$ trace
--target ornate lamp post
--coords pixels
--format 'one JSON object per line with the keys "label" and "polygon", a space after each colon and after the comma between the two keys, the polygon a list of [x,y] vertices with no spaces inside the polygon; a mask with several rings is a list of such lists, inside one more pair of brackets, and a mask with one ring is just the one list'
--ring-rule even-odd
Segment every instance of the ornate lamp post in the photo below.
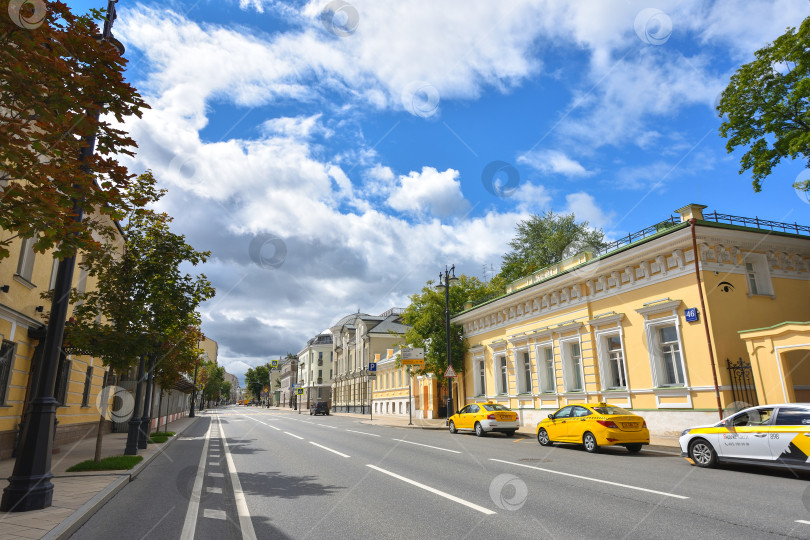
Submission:
{"label": "ornate lamp post", "polygon": [[[445,298],[445,319],[446,341],[446,355],[447,367],[451,366],[451,347],[450,324],[449,294],[451,286],[457,284],[459,280],[454,274],[454,265],[449,268],[446,267],[445,271],[439,274],[439,283],[436,287],[437,292],[444,292]],[[452,381],[448,381],[447,418],[453,415]]]}
{"label": "ornate lamp post", "polygon": [[[4,490],[0,504],[0,511],[12,511],[16,512],[43,509],[52,505],[53,495],[51,460],[55,427],[57,402],[54,396],[56,377],[62,344],[75,264],[75,256],[63,258],[58,264],[50,314],[35,394],[30,404],[30,413],[22,430],[19,449],[9,484]],[[123,54],[123,47],[112,35],[112,24],[116,17],[115,10],[116,0],[108,0],[107,16],[100,39],[108,42]],[[94,151],[96,139],[94,135],[88,137],[79,159],[84,162],[91,157]],[[77,223],[82,220],[83,210],[79,200],[74,200],[73,210]]]}
{"label": "ornate lamp post", "polygon": [[197,378],[199,363],[199,357],[198,360],[195,364],[194,378],[193,382],[194,388],[192,395],[189,417],[194,418],[195,416],[195,405],[197,389]]}

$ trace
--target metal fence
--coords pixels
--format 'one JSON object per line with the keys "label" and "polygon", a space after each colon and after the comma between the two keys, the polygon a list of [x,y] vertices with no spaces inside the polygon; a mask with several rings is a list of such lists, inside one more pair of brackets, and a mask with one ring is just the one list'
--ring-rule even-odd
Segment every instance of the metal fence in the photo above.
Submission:
{"label": "metal fence", "polygon": [[[752,368],[751,364],[746,362],[740,357],[736,363],[727,358],[727,368],[729,372],[732,394],[733,399],[735,403],[742,403],[751,406],[759,405],[756,389],[753,377]],[[739,407],[740,409],[745,407]]]}

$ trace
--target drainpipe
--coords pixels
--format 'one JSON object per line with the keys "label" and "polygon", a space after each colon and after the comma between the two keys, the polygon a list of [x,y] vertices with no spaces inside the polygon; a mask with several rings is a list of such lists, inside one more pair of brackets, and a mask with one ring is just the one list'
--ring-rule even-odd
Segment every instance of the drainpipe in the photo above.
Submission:
{"label": "drainpipe", "polygon": [[703,316],[702,318],[705,331],[715,391],[719,416],[722,421],[723,415],[722,406],[716,370],[716,365],[708,323],[704,297],[699,268],[695,228],[696,222],[695,218],[689,219],[691,233],[693,252],[693,257],[695,268],[695,273],[700,300],[701,309]]}

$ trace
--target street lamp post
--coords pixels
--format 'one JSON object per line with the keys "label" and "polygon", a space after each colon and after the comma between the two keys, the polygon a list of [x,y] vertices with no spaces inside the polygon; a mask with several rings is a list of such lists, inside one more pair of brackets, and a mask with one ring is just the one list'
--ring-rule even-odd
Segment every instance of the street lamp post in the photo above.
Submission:
{"label": "street lamp post", "polygon": [[195,416],[195,405],[197,389],[197,378],[199,362],[199,357],[196,364],[195,362],[194,380],[193,381],[194,389],[192,393],[190,412],[189,417],[194,418]]}
{"label": "street lamp post", "polygon": [[[58,264],[52,302],[36,389],[36,393],[30,404],[30,413],[22,430],[19,448],[13,471],[0,502],[0,511],[16,512],[43,509],[52,505],[53,495],[51,460],[56,420],[56,409],[59,404],[54,396],[56,380],[75,264],[75,256],[63,258]],[[115,18],[115,0],[108,0],[107,14],[101,38],[115,46],[123,53],[122,46],[112,37],[112,25]],[[90,135],[78,159],[85,163],[93,154],[96,140],[95,135]],[[75,222],[82,222],[83,210],[79,200],[74,199],[73,210]]]}
{"label": "street lamp post", "polygon": [[[446,267],[444,273],[439,273],[439,283],[436,287],[437,292],[444,292],[445,298],[445,319],[446,341],[446,358],[448,369],[451,365],[451,348],[449,295],[451,285],[457,284],[459,280],[454,273],[454,265],[449,268]],[[448,381],[447,418],[453,415],[452,381]]]}

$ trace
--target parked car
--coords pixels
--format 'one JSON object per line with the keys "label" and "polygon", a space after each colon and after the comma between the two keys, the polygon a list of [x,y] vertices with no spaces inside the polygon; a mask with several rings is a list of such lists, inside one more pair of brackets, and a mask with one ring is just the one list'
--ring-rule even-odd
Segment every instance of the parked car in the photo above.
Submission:
{"label": "parked car", "polygon": [[328,415],[330,414],[329,410],[328,403],[324,401],[320,401],[311,405],[310,410],[310,415],[317,415],[319,414]]}
{"label": "parked car", "polygon": [[477,436],[481,437],[490,432],[502,432],[508,437],[512,437],[519,426],[517,413],[500,404],[492,402],[469,404],[448,419],[449,432],[454,434],[461,430],[473,430]]}
{"label": "parked car", "polygon": [[683,431],[679,440],[683,456],[691,463],[700,467],[713,467],[719,462],[765,465],[810,471],[810,402],[750,407],[738,412],[715,424],[691,428]]}
{"label": "parked car", "polygon": [[551,414],[537,425],[537,439],[542,446],[549,446],[556,442],[564,442],[582,444],[587,451],[593,453],[598,451],[600,446],[619,445],[625,446],[629,452],[636,453],[649,443],[649,431],[644,418],[622,408],[602,402],[595,404],[568,405]]}

